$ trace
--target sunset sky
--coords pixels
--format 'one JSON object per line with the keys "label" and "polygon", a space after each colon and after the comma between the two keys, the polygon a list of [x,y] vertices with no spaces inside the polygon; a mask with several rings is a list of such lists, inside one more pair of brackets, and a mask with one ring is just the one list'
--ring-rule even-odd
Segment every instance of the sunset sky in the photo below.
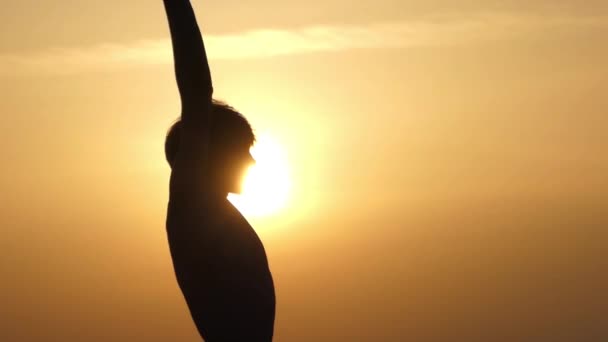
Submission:
{"label": "sunset sky", "polygon": [[[216,95],[246,114],[259,135],[270,137],[283,151],[291,186],[285,207],[271,215],[250,218],[266,247],[277,290],[276,341],[571,341],[608,339],[608,152],[608,1],[436,0],[212,1],[193,1],[207,43]],[[180,112],[165,14],[161,0],[7,1],[0,12],[0,107],[2,117],[0,187],[0,321],[0,341],[199,341],[174,277],[165,232],[169,168],[163,160],[164,133]]]}

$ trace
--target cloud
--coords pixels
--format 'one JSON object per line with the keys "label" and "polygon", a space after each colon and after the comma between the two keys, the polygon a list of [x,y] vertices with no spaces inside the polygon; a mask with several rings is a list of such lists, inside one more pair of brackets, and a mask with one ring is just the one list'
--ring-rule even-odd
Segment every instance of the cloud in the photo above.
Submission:
{"label": "cloud", "polygon": [[[608,18],[582,16],[523,14],[512,13],[508,14],[487,13],[465,16],[442,16],[428,17],[421,20],[384,22],[361,25],[318,25],[288,30],[260,29],[231,34],[205,36],[206,44],[211,59],[241,59],[264,58],[308,53],[340,51],[357,49],[423,47],[428,46],[445,46],[515,38],[537,33],[547,37],[568,31],[608,27]],[[24,54],[0,54],[0,74],[45,73],[55,74],[137,67],[172,63],[169,39],[139,41],[128,44],[107,44],[78,48],[58,48]]]}

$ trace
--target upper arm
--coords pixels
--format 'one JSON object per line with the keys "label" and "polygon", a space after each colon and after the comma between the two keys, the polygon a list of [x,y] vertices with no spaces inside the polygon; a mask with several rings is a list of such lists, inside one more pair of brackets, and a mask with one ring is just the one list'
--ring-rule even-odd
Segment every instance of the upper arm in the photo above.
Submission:
{"label": "upper arm", "polygon": [[[187,123],[184,119],[179,145],[172,166],[170,182],[170,197],[173,199],[181,199],[192,204],[204,200],[201,196],[210,185],[209,171],[209,138],[208,127],[209,123],[201,120],[202,116],[192,115],[201,113],[192,113],[189,115],[183,115],[184,118],[191,118]],[[184,107],[183,111],[186,112],[188,109]],[[202,106],[199,110],[204,110]]]}

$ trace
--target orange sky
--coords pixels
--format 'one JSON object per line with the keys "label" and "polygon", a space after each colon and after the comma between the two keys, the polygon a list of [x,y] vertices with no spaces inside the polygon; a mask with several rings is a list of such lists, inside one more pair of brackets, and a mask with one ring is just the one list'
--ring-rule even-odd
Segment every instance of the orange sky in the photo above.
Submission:
{"label": "orange sky", "polygon": [[[258,131],[271,133],[288,153],[293,183],[291,207],[276,216],[252,220],[266,247],[278,292],[276,341],[487,341],[503,335],[506,340],[582,340],[597,333],[607,337],[606,302],[600,295],[608,285],[605,269],[608,217],[607,60],[608,6],[605,1],[390,1],[311,1],[300,4],[269,0],[252,2],[194,3],[207,39],[217,95],[244,112]],[[0,111],[2,118],[0,188],[0,225],[3,229],[0,296],[0,341],[197,341],[197,335],[173,277],[164,228],[168,173],[162,154],[163,135],[179,109],[162,2],[142,1],[20,1],[6,4],[0,14]]]}

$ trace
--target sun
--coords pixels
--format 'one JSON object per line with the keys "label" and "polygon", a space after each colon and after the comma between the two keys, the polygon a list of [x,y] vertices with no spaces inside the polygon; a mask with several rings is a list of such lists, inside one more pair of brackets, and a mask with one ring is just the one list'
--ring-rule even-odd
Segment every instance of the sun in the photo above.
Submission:
{"label": "sun", "polygon": [[241,195],[230,194],[228,198],[238,210],[246,216],[251,217],[263,217],[276,214],[286,207],[291,187],[291,182],[288,164],[286,155],[280,144],[270,136],[262,134],[258,139],[250,151],[256,162],[254,166],[250,167],[243,180],[243,191]]}

